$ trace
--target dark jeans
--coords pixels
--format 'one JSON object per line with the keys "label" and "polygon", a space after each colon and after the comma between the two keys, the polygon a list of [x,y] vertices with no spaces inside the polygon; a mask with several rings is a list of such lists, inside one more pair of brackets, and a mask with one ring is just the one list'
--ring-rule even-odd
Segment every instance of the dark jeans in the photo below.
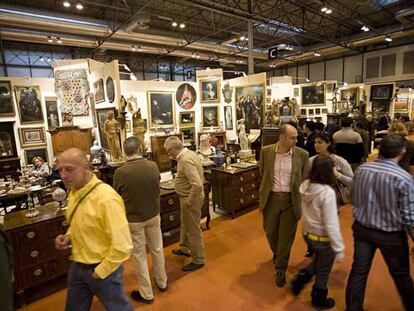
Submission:
{"label": "dark jeans", "polygon": [[320,289],[327,289],[327,284],[329,279],[329,275],[334,263],[335,258],[336,254],[332,249],[329,242],[320,242],[311,240],[305,237],[307,243],[309,248],[313,250],[315,254],[313,261],[305,268],[302,271],[311,276],[316,275],[315,282],[315,286]]}
{"label": "dark jeans", "polygon": [[351,272],[348,281],[346,291],[346,301],[347,311],[359,311],[363,310],[363,305],[367,279],[375,252],[378,247],[382,254],[399,293],[406,310],[414,310],[414,289],[413,282],[410,275],[409,254],[407,235],[404,231],[390,232],[367,228],[355,221],[353,225],[354,247],[354,257]]}
{"label": "dark jeans", "polygon": [[90,309],[92,301],[94,295],[96,295],[107,311],[132,311],[133,307],[123,290],[123,265],[122,265],[105,279],[95,279],[92,274],[96,265],[86,265],[74,262],[73,261],[69,269],[68,280],[68,289],[66,305],[65,311],[86,311]]}

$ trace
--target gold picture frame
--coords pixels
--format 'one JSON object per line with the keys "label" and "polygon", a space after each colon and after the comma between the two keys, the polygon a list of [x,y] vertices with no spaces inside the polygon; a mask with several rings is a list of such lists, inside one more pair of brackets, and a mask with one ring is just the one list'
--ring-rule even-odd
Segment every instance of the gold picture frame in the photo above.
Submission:
{"label": "gold picture frame", "polygon": [[182,127],[193,127],[195,124],[195,111],[184,111],[179,113],[179,126]]}
{"label": "gold picture frame", "polygon": [[175,93],[166,91],[147,91],[148,116],[150,129],[163,128],[172,128],[176,125],[175,112]]}
{"label": "gold picture frame", "polygon": [[202,106],[201,108],[202,127],[207,128],[213,127],[214,128],[218,128],[220,125],[219,106]]}
{"label": "gold picture frame", "polygon": [[46,139],[45,128],[43,127],[32,127],[28,128],[20,128],[18,129],[19,133],[20,143],[22,148],[35,147],[45,146],[46,144]]}
{"label": "gold picture frame", "polygon": [[210,78],[206,79],[200,79],[199,82],[200,102],[201,104],[216,103],[220,103],[221,97],[220,99],[221,93],[221,79],[219,78]]}

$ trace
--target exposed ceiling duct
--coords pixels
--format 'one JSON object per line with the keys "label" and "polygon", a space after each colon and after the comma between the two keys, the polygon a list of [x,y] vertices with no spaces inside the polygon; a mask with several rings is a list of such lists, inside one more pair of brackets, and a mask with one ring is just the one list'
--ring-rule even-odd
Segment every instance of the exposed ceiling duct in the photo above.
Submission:
{"label": "exposed ceiling duct", "polygon": [[124,30],[129,33],[136,31],[145,30],[149,28],[150,16],[140,15],[139,15],[125,26]]}
{"label": "exposed ceiling duct", "polygon": [[395,14],[395,18],[403,24],[406,25],[414,24],[414,5],[413,7],[407,8],[399,11]]}

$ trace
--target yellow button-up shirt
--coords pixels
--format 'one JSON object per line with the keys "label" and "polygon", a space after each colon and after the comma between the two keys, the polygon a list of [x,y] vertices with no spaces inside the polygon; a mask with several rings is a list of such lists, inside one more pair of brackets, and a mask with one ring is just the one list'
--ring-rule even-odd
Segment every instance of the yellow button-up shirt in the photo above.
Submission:
{"label": "yellow button-up shirt", "polygon": [[[71,236],[72,250],[71,259],[76,262],[87,264],[98,264],[95,269],[95,273],[101,278],[104,279],[118,268],[122,262],[128,259],[131,253],[132,247],[132,243],[128,223],[126,218],[125,207],[122,199],[113,188],[106,184],[100,184],[91,192],[87,196],[78,207],[71,221],[70,227],[67,233]],[[94,185],[100,181],[94,174],[90,181],[83,187],[75,191],[71,189],[68,199],[68,205],[66,213],[67,220],[71,217],[75,207],[84,194],[88,192]]]}

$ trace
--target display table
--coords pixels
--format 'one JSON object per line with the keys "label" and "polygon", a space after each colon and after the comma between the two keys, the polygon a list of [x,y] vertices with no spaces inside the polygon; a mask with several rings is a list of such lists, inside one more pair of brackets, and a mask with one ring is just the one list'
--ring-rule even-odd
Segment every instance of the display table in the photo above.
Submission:
{"label": "display table", "polygon": [[62,289],[66,286],[66,276],[69,265],[69,258],[70,250],[66,251],[59,251],[55,249],[54,240],[57,235],[65,233],[68,227],[68,223],[65,219],[64,214],[58,206],[47,206],[39,207],[40,215],[33,218],[28,218],[24,216],[28,211],[25,210],[5,215],[3,229],[12,247],[13,254],[16,301],[16,306],[21,306],[32,301],[42,298]]}
{"label": "display table", "polygon": [[259,195],[258,193],[261,181],[259,171],[259,165],[255,165],[245,169],[235,168],[228,170],[222,167],[214,168],[211,169],[211,179],[213,203],[214,211],[218,208],[224,210],[234,218],[236,212],[240,211],[257,203],[259,199]]}

